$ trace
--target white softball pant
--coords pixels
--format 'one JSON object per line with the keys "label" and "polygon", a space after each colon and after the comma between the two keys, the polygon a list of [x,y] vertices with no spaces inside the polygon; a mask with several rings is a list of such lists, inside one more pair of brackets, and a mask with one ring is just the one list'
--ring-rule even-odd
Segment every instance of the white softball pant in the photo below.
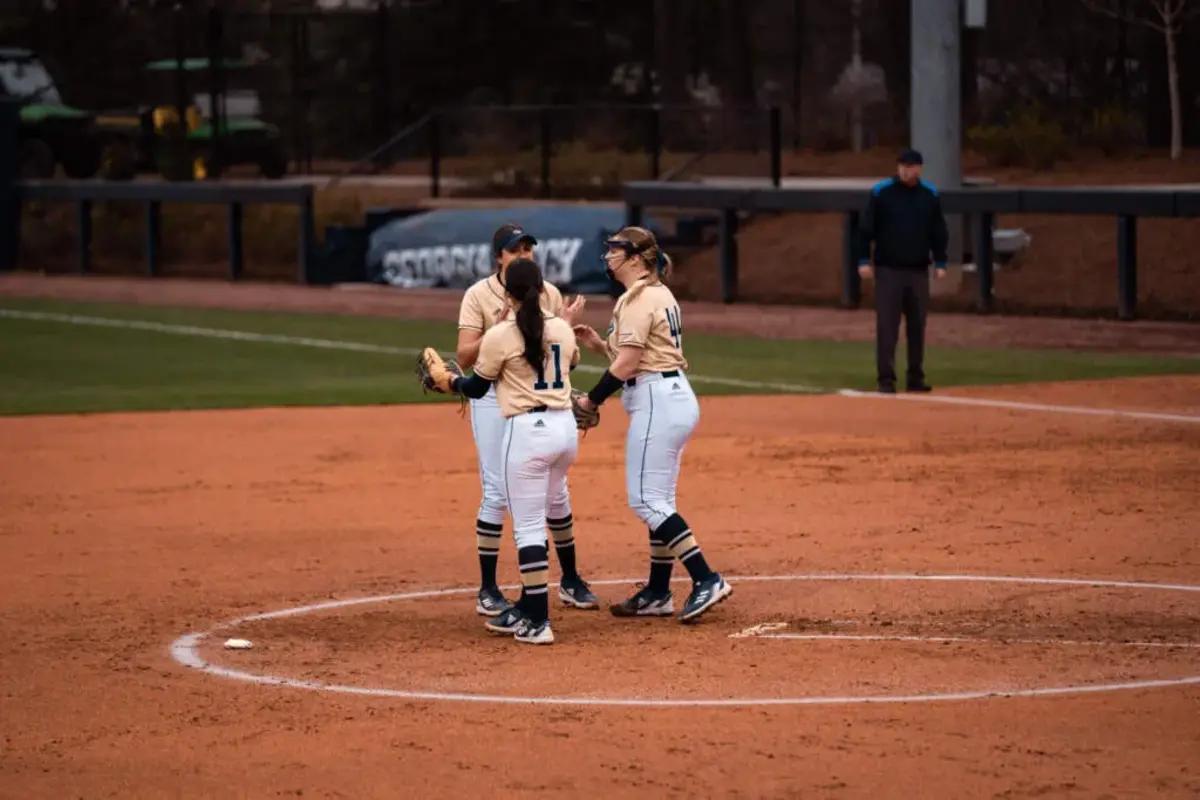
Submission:
{"label": "white softball pant", "polygon": [[699,421],[699,404],[684,374],[667,378],[656,372],[637,377],[636,386],[624,388],[622,402],[630,418],[626,447],[626,486],[629,506],[650,530],[656,530],[667,518],[676,513],[676,491],[683,449]]}
{"label": "white softball pant", "polygon": [[[473,436],[477,450],[482,497],[477,517],[481,521],[495,525],[503,525],[507,507],[503,483],[503,443],[507,422],[501,414],[494,384],[484,397],[470,401],[470,416]],[[550,496],[547,515],[548,519],[562,519],[571,515],[572,511],[568,489],[565,483],[560,490]]]}
{"label": "white softball pant", "polygon": [[501,460],[502,487],[513,522],[513,527],[517,548],[546,545],[546,520],[567,515],[554,505],[568,497],[567,476],[570,465],[577,459],[578,437],[573,413],[569,409],[519,414],[505,420]]}

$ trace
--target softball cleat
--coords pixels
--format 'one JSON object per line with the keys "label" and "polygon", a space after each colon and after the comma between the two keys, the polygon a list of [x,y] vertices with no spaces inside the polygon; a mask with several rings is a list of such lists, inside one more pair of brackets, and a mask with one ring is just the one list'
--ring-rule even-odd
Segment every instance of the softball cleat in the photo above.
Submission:
{"label": "softball cleat", "polygon": [[548,619],[536,623],[528,618],[523,618],[514,634],[515,641],[522,643],[540,645],[554,644],[555,638]]}
{"label": "softball cleat", "polygon": [[599,601],[586,582],[579,578],[563,579],[560,583],[558,590],[558,595],[563,604],[578,609],[590,610],[599,608]]}
{"label": "softball cleat", "polygon": [[685,603],[683,611],[680,616],[680,621],[686,623],[694,621],[709,609],[719,603],[732,594],[732,588],[718,573],[714,573],[708,578],[695,582],[693,590]]}
{"label": "softball cleat", "polygon": [[496,634],[511,635],[515,633],[526,619],[523,613],[514,606],[510,606],[498,615],[488,620],[485,624],[486,629]]}
{"label": "softball cleat", "polygon": [[674,612],[673,599],[670,591],[659,592],[651,589],[647,586],[641,589],[631,597],[618,604],[610,605],[610,612],[616,617],[663,616],[671,616]]}
{"label": "softball cleat", "polygon": [[499,588],[493,587],[480,589],[477,596],[476,613],[483,616],[492,617],[498,616],[512,607]]}

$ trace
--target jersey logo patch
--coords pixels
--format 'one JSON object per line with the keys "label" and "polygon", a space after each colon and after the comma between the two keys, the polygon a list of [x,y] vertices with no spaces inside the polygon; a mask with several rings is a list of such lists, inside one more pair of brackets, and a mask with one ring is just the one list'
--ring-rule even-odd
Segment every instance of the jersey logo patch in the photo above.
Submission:
{"label": "jersey logo patch", "polygon": [[534,427],[537,428],[544,428],[545,424],[543,420],[539,420],[535,423]]}

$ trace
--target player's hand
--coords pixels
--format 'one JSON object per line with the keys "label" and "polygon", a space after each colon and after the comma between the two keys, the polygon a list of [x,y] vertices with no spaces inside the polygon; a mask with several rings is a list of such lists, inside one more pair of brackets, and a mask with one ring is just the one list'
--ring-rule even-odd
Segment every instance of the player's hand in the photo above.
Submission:
{"label": "player's hand", "polygon": [[591,350],[596,351],[602,350],[604,346],[603,341],[599,335],[592,327],[582,324],[572,326],[577,342],[583,346]]}
{"label": "player's hand", "polygon": [[946,276],[947,272],[946,268],[936,268],[934,272],[935,279],[942,279]]}
{"label": "player's hand", "polygon": [[595,405],[585,393],[576,397],[575,402],[582,408],[590,412],[596,409]]}
{"label": "player's hand", "polygon": [[871,280],[873,277],[873,268],[869,265],[860,265],[858,268],[858,273],[861,279],[866,280]]}
{"label": "player's hand", "polygon": [[582,295],[576,295],[570,302],[565,305],[560,315],[568,324],[574,326],[581,314],[586,304],[586,298]]}

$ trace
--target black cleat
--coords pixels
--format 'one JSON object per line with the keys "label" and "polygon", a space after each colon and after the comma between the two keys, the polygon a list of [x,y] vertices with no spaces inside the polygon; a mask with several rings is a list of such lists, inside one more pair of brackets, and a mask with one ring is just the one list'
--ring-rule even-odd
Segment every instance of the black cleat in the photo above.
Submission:
{"label": "black cleat", "polygon": [[618,604],[610,605],[610,612],[616,617],[671,616],[674,612],[673,599],[670,591],[659,592],[651,589],[647,586],[641,589],[631,597]]}
{"label": "black cleat", "polygon": [[483,616],[496,617],[511,607],[511,603],[507,600],[499,588],[494,586],[480,589],[477,596],[476,612]]}
{"label": "black cleat", "polygon": [[486,622],[485,626],[490,632],[506,635],[513,635],[518,631],[522,624],[529,621],[516,606],[511,606],[504,611]]}
{"label": "black cleat", "polygon": [[558,591],[559,598],[565,605],[580,609],[590,610],[599,608],[599,601],[586,582],[579,578],[568,579],[564,578],[560,583]]}
{"label": "black cleat", "polygon": [[714,573],[708,578],[694,583],[694,587],[685,604],[683,611],[680,616],[680,621],[686,623],[696,619],[710,608],[719,603],[732,594],[732,588],[718,573]]}

